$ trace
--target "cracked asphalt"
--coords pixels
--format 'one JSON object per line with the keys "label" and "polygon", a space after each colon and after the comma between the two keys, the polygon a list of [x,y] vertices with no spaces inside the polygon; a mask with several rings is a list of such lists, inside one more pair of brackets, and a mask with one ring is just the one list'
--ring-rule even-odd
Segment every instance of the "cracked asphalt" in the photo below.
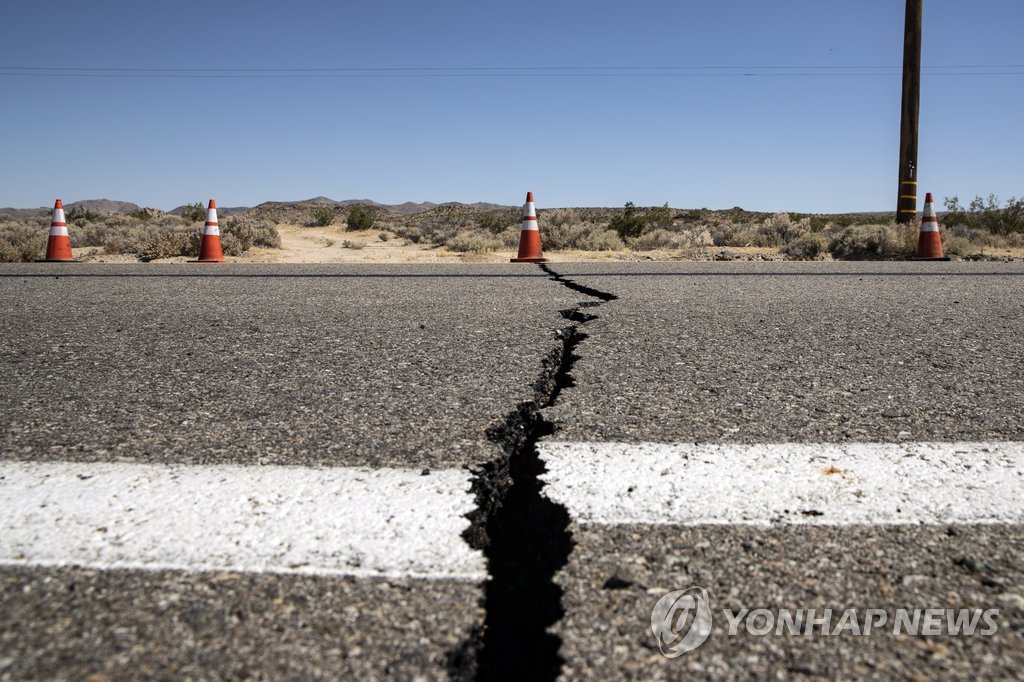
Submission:
{"label": "cracked asphalt", "polygon": [[[1024,309],[1024,268],[1014,264],[783,263],[779,264],[558,264],[555,269],[565,278],[620,297],[600,307],[572,371],[575,383],[544,416],[558,426],[553,441],[776,443],[1023,440],[1024,434],[1024,354],[1019,343]],[[1021,525],[845,527],[613,526],[573,524],[575,548],[556,580],[563,588],[565,616],[554,629],[563,638],[564,679],[1009,679],[1019,677],[1024,658],[1024,536]],[[727,636],[721,609],[833,608],[838,612],[846,608],[999,608],[999,631],[991,637]],[[661,594],[697,585],[707,589],[716,623],[706,644],[671,661],[662,656],[651,630],[651,611]]]}
{"label": "cracked asphalt", "polygon": [[[579,297],[534,267],[316,266],[97,266],[0,265],[0,360],[4,390],[0,392],[0,459],[84,461],[392,467],[419,469],[474,467],[500,456],[501,448],[486,435],[517,404],[531,400],[543,358],[560,345],[555,333],[567,324],[558,311],[574,306]],[[446,679],[451,654],[482,620],[482,585],[457,581],[389,580],[52,568],[35,570],[0,567],[0,679],[127,679],[143,677],[361,679]]]}
{"label": "cracked asphalt", "polygon": [[[474,467],[501,456],[486,431],[532,397],[543,359],[560,344],[555,332],[575,323],[559,313],[595,299],[558,283],[534,266],[228,266],[213,268],[67,265],[0,265],[1,459],[444,468]],[[574,380],[542,414],[557,427],[552,441],[690,442],[872,442],[1024,439],[1024,359],[1019,340],[1024,309],[1024,267],[991,263],[557,264],[551,270],[579,285],[618,296],[589,312],[570,372]],[[1017,678],[1024,659],[1024,536],[1019,526],[872,527],[602,526],[572,524],[573,550],[555,580],[563,589],[564,616],[551,630],[562,638],[563,679]],[[456,649],[484,619],[482,586],[463,582],[9,567],[0,569],[0,679],[127,679],[135,677],[445,679]],[[716,630],[704,647],[671,661],[660,654],[650,628],[651,609],[661,594],[695,585],[707,588],[714,608],[999,607],[999,632],[991,637],[818,638],[728,637]]]}

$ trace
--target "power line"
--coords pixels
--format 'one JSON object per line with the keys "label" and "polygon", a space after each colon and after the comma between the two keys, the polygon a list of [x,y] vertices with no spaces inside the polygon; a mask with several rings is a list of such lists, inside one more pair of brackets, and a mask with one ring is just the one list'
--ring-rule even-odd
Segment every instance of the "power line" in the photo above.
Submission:
{"label": "power line", "polygon": [[[472,67],[295,67],[260,68],[68,67],[20,66],[0,66],[0,75],[28,78],[172,78],[277,79],[328,78],[352,79],[409,78],[485,78],[654,77],[877,77],[890,77],[902,75],[899,66],[735,66],[715,65],[693,66],[574,66]],[[925,76],[962,77],[1024,75],[1024,65],[939,65],[923,68]]]}
{"label": "power line", "polygon": [[[638,66],[630,67],[599,65],[585,65],[569,67],[321,67],[203,68],[87,67],[44,67],[0,66],[2,70],[89,72],[225,72],[229,73],[244,72],[261,72],[265,73],[288,72],[390,72],[398,71],[419,72],[446,72],[482,71],[489,72],[514,71],[607,71],[723,70],[764,71],[789,70],[829,70],[838,71],[875,70],[900,70],[900,65],[864,67],[852,66],[741,66]],[[932,69],[1024,69],[1024,65],[1007,64],[995,65],[938,65],[921,68],[925,70]]]}
{"label": "power line", "polygon": [[[292,79],[442,79],[465,78],[630,78],[645,77],[668,78],[789,78],[795,77],[826,78],[836,77],[857,78],[900,77],[900,72],[870,73],[845,72],[827,73],[797,72],[777,73],[738,72],[734,73],[660,73],[656,72],[616,73],[511,73],[482,75],[472,74],[416,74],[412,73],[396,74],[177,74],[164,74],[48,73],[0,73],[0,77],[96,79],[269,79],[273,80]],[[986,72],[925,72],[923,77],[961,77],[1016,76],[1024,75],[1024,71]]]}

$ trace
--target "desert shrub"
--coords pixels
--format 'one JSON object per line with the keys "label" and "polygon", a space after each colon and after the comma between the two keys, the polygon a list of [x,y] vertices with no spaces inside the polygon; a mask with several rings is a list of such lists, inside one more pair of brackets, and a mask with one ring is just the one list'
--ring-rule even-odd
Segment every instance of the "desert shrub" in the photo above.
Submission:
{"label": "desert shrub", "polygon": [[141,221],[126,215],[115,215],[108,216],[103,219],[103,223],[109,228],[115,230],[122,230],[138,228],[142,228]]}
{"label": "desert shrub", "polygon": [[656,228],[645,233],[639,237],[628,242],[631,249],[641,251],[663,249],[682,249],[695,246],[710,245],[713,241],[709,229],[703,225],[691,225],[678,228],[669,229],[661,228]]}
{"label": "desert shrub", "polygon": [[672,226],[672,213],[667,203],[660,207],[645,209],[637,209],[632,202],[627,202],[621,212],[613,217],[609,223],[608,227],[618,233],[623,240],[639,237],[646,229],[655,227],[666,228]]}
{"label": "desert shrub", "polygon": [[365,242],[348,240],[343,240],[341,243],[341,247],[346,249],[357,250],[361,250],[365,248],[366,244]]}
{"label": "desert shrub", "polygon": [[102,220],[103,216],[83,207],[75,207],[66,211],[65,215],[65,219],[67,223],[83,224]]}
{"label": "desert shrub", "polygon": [[713,244],[717,246],[748,246],[757,242],[758,237],[756,226],[734,222],[729,220],[715,223],[709,226]]}
{"label": "desert shrub", "polygon": [[1001,235],[1016,233],[1024,233],[1024,197],[1019,199],[1011,197],[1003,208],[996,196],[991,195],[986,199],[978,196],[965,208],[960,205],[957,196],[946,198],[944,202],[947,212],[942,221],[949,226],[962,226],[973,229],[982,230]]}
{"label": "desert shrub", "polygon": [[915,254],[919,236],[920,224],[919,220],[912,224],[899,224],[894,219],[887,226],[888,247],[890,251],[885,256],[893,258],[909,258]]}
{"label": "desert shrub", "polygon": [[[164,231],[153,234],[146,241],[137,251],[115,251],[119,253],[135,252],[141,261],[148,262],[156,259],[183,256],[195,256],[199,253],[200,234],[196,229],[184,229]],[[111,253],[109,244],[106,252]],[[222,238],[222,248],[225,242]],[[225,248],[225,253],[229,252]]]}
{"label": "desert shrub", "polygon": [[690,245],[689,239],[685,235],[660,228],[648,232],[630,241],[629,244],[630,248],[640,251],[647,251],[661,249],[667,249],[682,248]]}
{"label": "desert shrub", "polygon": [[709,246],[714,244],[709,225],[704,224],[698,224],[690,227],[686,230],[689,234],[689,239],[693,245],[702,246]]}
{"label": "desert shrub", "polygon": [[100,244],[89,244],[103,247],[103,252],[107,254],[123,254],[140,255],[144,250],[147,242],[141,235],[124,233],[110,233]]}
{"label": "desert shrub", "polygon": [[347,229],[352,230],[367,230],[372,228],[376,218],[374,210],[370,207],[362,205],[353,205],[349,211],[347,218]]}
{"label": "desert shrub", "polygon": [[447,240],[445,245],[450,251],[459,252],[483,253],[502,249],[504,245],[502,241],[494,236],[476,232],[464,231]]}
{"label": "desert shrub", "polygon": [[13,221],[0,222],[0,262],[31,262],[43,257],[46,249],[48,234],[47,230],[32,222]]}
{"label": "desert shrub", "polygon": [[510,226],[500,233],[496,237],[504,249],[517,249],[520,241],[521,233],[521,228],[518,226]]}
{"label": "desert shrub", "polygon": [[575,224],[549,225],[542,228],[542,241],[546,249],[557,250],[615,250],[624,249],[625,245],[618,233],[609,229],[603,225],[592,223],[577,223]]}
{"label": "desert shrub", "polygon": [[673,225],[673,214],[667,202],[659,207],[653,207],[647,210],[646,214],[648,221],[648,225],[659,228],[667,229]]}
{"label": "desert shrub", "polygon": [[241,241],[233,234],[221,232],[221,243],[222,251],[225,256],[241,256],[244,252]]}
{"label": "desert shrub", "polygon": [[253,247],[281,248],[281,237],[276,227],[269,221],[249,217],[227,218],[221,229],[222,237],[230,235],[237,240],[242,251],[247,251]]}
{"label": "desert shrub", "polygon": [[183,206],[180,213],[180,216],[185,222],[190,223],[201,221],[205,221],[207,210],[201,202],[195,202]]}
{"label": "desert shrub", "polygon": [[765,219],[756,229],[756,242],[758,246],[779,247],[796,239],[804,233],[811,231],[810,219],[805,218],[798,222],[794,222],[788,213],[777,213]]}
{"label": "desert shrub", "polygon": [[885,225],[856,225],[836,229],[828,237],[828,250],[834,258],[845,260],[864,260],[903,259],[912,257],[915,251],[919,226],[915,224],[904,225],[892,223]]}
{"label": "desert shrub", "polygon": [[139,242],[142,237],[142,230],[115,229],[104,222],[97,223],[80,223],[69,224],[68,230],[72,247],[77,248],[89,246],[95,246],[106,247],[108,243],[117,238],[126,241]]}
{"label": "desert shrub", "polygon": [[152,222],[162,217],[164,214],[156,209],[148,208],[141,208],[130,213],[129,216],[134,219],[146,223]]}
{"label": "desert shrub", "polygon": [[1003,235],[994,234],[988,231],[975,228],[970,228],[963,225],[954,225],[948,228],[944,225],[940,229],[945,233],[942,239],[946,240],[946,235],[966,240],[971,243],[976,249],[991,248],[995,249],[1016,247],[1020,248],[1024,247],[1024,233],[1011,233]]}
{"label": "desert shrub", "polygon": [[510,226],[518,223],[521,217],[517,208],[513,210],[497,211],[489,211],[481,213],[476,218],[476,226],[480,229],[488,232],[492,234],[499,234]]}
{"label": "desert shrub", "polygon": [[854,227],[840,228],[829,237],[827,248],[832,256],[837,259],[848,260],[855,260],[878,259],[879,255],[881,226],[872,226]]}
{"label": "desert shrub", "polygon": [[781,254],[792,260],[815,260],[827,251],[828,243],[826,239],[822,234],[813,232],[806,232],[782,245],[779,250]]}
{"label": "desert shrub", "polygon": [[163,231],[150,234],[146,234],[140,230],[118,230],[107,229],[92,234],[93,240],[87,245],[94,246],[101,246],[106,254],[124,254],[139,255],[143,253],[151,241],[158,235],[164,233]]}
{"label": "desert shrub", "polygon": [[540,214],[543,219],[544,226],[561,226],[580,222],[579,216],[575,210],[566,208],[560,208],[543,211]]}
{"label": "desert shrub", "polygon": [[616,251],[625,249],[625,244],[619,236],[617,232],[609,229],[594,229],[581,234],[576,241],[576,248],[581,250],[590,251]]}
{"label": "desert shrub", "polygon": [[979,252],[979,247],[968,240],[961,237],[951,236],[947,236],[943,238],[943,250],[946,255],[954,255],[963,256]]}
{"label": "desert shrub", "polygon": [[551,250],[562,250],[575,249],[583,234],[599,229],[596,225],[584,223],[578,224],[554,224],[544,225],[541,237],[544,248]]}
{"label": "desert shrub", "polygon": [[[128,216],[113,215],[105,217],[101,222],[79,224],[69,224],[69,234],[73,248],[88,246],[102,247],[106,253],[117,254],[138,254],[153,234],[173,228],[165,228],[158,225],[148,224],[138,219]],[[173,226],[181,225],[175,218]]]}
{"label": "desert shrub", "polygon": [[806,221],[806,224],[812,232],[821,232],[831,224],[840,224],[845,227],[858,222],[862,222],[878,223],[878,216],[872,216],[872,220],[862,220],[857,215],[853,214],[842,216],[836,216],[817,214],[809,214],[790,212],[788,214],[791,220],[798,223]]}
{"label": "desert shrub", "polygon": [[613,230],[623,239],[635,238],[641,234],[646,223],[646,221],[642,215],[637,213],[630,202],[627,204],[623,213],[613,217],[609,224],[609,228]]}
{"label": "desert shrub", "polygon": [[942,238],[944,243],[951,238],[955,238],[962,239],[971,243],[980,248],[986,247],[997,248],[1003,245],[1006,241],[1005,237],[997,235],[987,231],[974,228],[970,228],[961,224],[949,226],[941,225]]}
{"label": "desert shrub", "polygon": [[675,235],[667,230],[661,229],[657,229],[648,232],[633,239],[629,243],[630,248],[640,251],[648,251],[652,250],[673,248]]}
{"label": "desert shrub", "polygon": [[253,246],[260,246],[270,248],[281,248],[282,245],[280,233],[273,224],[266,221],[259,221],[254,227],[256,232],[253,242]]}
{"label": "desert shrub", "polygon": [[189,225],[189,224],[178,216],[167,214],[163,214],[152,219],[153,224],[162,228],[177,228]]}
{"label": "desert shrub", "polygon": [[681,212],[677,217],[679,219],[686,222],[699,222],[704,220],[704,216],[707,209],[689,209]]}
{"label": "desert shrub", "polygon": [[312,211],[310,225],[318,227],[325,227],[331,224],[335,218],[336,212],[334,208],[329,206],[317,207]]}

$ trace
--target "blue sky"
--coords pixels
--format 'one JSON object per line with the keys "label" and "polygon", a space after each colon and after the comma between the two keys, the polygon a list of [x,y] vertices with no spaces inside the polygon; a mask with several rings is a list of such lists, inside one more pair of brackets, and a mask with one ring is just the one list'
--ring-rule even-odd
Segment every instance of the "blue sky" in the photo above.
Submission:
{"label": "blue sky", "polygon": [[[796,0],[492,2],[327,2],[97,2],[8,3],[0,26],[0,67],[5,96],[0,131],[0,206],[36,206],[103,196],[165,209],[214,196],[222,207],[311,197],[368,198],[382,202],[435,201],[518,203],[532,189],[539,207],[645,205],[829,212],[894,209],[898,153],[900,76],[902,62],[903,0]],[[921,190],[941,196],[1024,195],[1024,44],[1020,39],[1024,4],[1018,0],[925,0],[920,168]],[[450,69],[446,71],[335,71],[330,78],[311,71],[187,71],[183,69],[328,69]],[[132,72],[12,70],[8,67],[153,70]],[[965,72],[1012,72],[1018,75],[938,75]],[[664,67],[713,67],[678,72]],[[128,72],[136,77],[95,77]]]}

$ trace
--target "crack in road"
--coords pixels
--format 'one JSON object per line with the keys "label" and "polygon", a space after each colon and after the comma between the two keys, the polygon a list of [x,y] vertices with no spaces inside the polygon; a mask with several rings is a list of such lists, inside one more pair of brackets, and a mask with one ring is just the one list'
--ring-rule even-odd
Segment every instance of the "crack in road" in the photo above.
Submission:
{"label": "crack in road", "polygon": [[478,505],[468,516],[472,523],[463,536],[469,545],[485,553],[490,577],[485,587],[485,621],[457,648],[448,654],[448,672],[453,680],[556,680],[564,661],[559,652],[561,639],[547,630],[565,615],[561,605],[562,590],[553,577],[567,562],[573,547],[568,511],[542,494],[544,466],[536,447],[539,440],[555,432],[555,425],[545,419],[540,411],[555,404],[562,390],[575,384],[571,371],[579,357],[575,351],[588,336],[580,328],[599,317],[589,312],[618,296],[573,282],[541,263],[540,268],[555,282],[601,302],[585,301],[559,313],[572,324],[555,332],[561,343],[544,358],[540,374],[533,384],[534,398],[519,405],[487,432],[488,439],[502,446],[502,456],[474,471],[473,491]]}
{"label": "crack in road", "polygon": [[[598,299],[603,302],[607,302],[617,300],[618,296],[583,285],[564,277],[553,270],[547,264],[539,264],[540,268],[549,275],[551,279],[573,290]],[[588,307],[594,307],[594,303],[592,305]]]}

